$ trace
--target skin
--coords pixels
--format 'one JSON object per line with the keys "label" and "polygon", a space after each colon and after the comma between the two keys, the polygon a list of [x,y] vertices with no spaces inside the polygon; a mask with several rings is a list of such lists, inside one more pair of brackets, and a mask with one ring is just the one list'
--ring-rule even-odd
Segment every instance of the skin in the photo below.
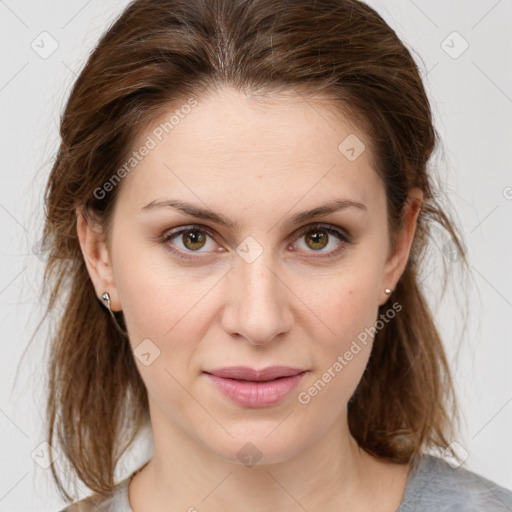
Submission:
{"label": "skin", "polygon": [[[366,328],[376,324],[379,306],[389,300],[384,288],[394,289],[407,263],[422,197],[421,190],[411,189],[403,231],[399,232],[395,253],[390,252],[384,184],[373,168],[368,137],[325,101],[296,94],[274,95],[271,101],[259,101],[226,87],[199,99],[199,104],[123,179],[114,214],[111,243],[106,243],[99,227],[87,223],[78,210],[77,229],[85,261],[98,298],[105,290],[111,294],[113,311],[123,311],[133,349],[148,338],[161,352],[148,367],[135,359],[148,391],[155,456],[130,482],[129,497],[134,512],[170,510],[231,511],[339,511],[340,502],[350,511],[394,511],[399,507],[405,487],[409,465],[383,463],[360,449],[349,431],[346,406],[367,365],[372,339],[307,405],[299,402],[298,393],[308,390]],[[230,401],[213,386],[203,371],[235,364],[259,369],[274,364],[308,369],[297,388],[278,404],[252,410]],[[240,224],[238,230],[186,215],[168,206],[140,212],[147,203],[173,198],[208,208]],[[351,207],[291,226],[289,220],[294,214],[343,198],[363,203],[367,209]],[[299,230],[318,222],[350,232],[354,242],[347,243],[330,234],[327,246],[317,245]],[[213,234],[195,245],[182,234],[167,243],[157,239],[175,227],[208,227]],[[367,147],[355,161],[349,161],[337,148],[349,134],[355,134]],[[249,264],[235,251],[249,235],[262,249],[261,255]],[[236,453],[250,441],[262,455],[255,466],[244,465]],[[169,245],[197,259],[184,260],[168,251]],[[138,149],[152,132],[151,126],[133,145]],[[325,256],[344,244],[340,253],[331,258]]]}

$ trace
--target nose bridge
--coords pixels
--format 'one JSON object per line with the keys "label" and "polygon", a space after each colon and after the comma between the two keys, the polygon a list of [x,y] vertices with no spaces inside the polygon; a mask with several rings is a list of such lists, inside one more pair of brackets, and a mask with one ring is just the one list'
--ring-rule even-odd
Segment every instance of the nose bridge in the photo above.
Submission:
{"label": "nose bridge", "polygon": [[225,329],[232,335],[242,335],[254,344],[266,344],[270,342],[279,334],[286,331],[291,327],[292,317],[288,300],[287,288],[281,281],[279,274],[279,266],[276,262],[272,252],[264,250],[260,243],[259,251],[254,240],[249,240],[246,247],[243,242],[237,249],[240,257],[236,258],[233,270],[230,274],[230,292],[229,310],[226,315]]}

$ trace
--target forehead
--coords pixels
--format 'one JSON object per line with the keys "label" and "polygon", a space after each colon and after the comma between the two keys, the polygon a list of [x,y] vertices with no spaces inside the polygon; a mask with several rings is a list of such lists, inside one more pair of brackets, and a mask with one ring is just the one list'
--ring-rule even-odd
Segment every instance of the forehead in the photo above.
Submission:
{"label": "forehead", "polygon": [[335,190],[333,197],[343,195],[360,202],[369,202],[382,185],[380,179],[373,169],[370,142],[364,132],[326,98],[312,98],[292,91],[265,97],[248,96],[234,89],[224,88],[197,98],[195,106],[184,108],[185,103],[175,103],[136,138],[132,151],[137,151],[145,145],[152,147],[123,181],[124,195],[129,194],[130,201],[141,206],[154,199],[177,194],[208,200],[216,199],[219,206],[227,198],[249,204],[264,200],[292,202],[302,196],[310,204],[316,196],[326,197]]}

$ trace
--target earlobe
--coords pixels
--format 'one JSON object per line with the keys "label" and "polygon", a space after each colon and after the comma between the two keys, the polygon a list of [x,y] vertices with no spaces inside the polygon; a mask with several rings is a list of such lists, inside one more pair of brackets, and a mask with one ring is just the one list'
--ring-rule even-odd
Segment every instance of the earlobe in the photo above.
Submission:
{"label": "earlobe", "polygon": [[81,207],[76,207],[77,220],[77,233],[83,257],[97,297],[101,301],[102,293],[107,292],[110,294],[113,311],[121,310],[115,285],[110,255],[106,244],[103,235],[101,228],[97,222],[89,216],[85,217]]}
{"label": "earlobe", "polygon": [[418,217],[420,212],[423,199],[423,193],[419,188],[414,188],[409,192],[407,201],[404,206],[404,222],[401,230],[398,234],[397,232],[395,250],[388,258],[385,265],[384,279],[383,283],[387,288],[395,289],[397,283],[405,270],[409,257],[416,230]]}

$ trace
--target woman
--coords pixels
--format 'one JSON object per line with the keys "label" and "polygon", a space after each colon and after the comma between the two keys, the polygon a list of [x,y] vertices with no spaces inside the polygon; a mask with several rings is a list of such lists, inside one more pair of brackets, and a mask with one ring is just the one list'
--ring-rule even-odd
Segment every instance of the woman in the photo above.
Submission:
{"label": "woman", "polygon": [[[51,349],[47,439],[65,455],[71,473],[95,495],[68,506],[65,511],[259,510],[348,510],[352,511],[507,510],[512,506],[512,492],[463,468],[455,448],[457,412],[449,368],[433,317],[421,291],[418,276],[433,222],[445,227],[464,262],[464,253],[456,228],[437,203],[426,164],[437,142],[429,104],[416,64],[394,32],[373,9],[358,0],[289,1],[263,0],[134,0],[102,38],[74,86],[61,121],[62,142],[46,190],[47,215],[44,236],[50,251],[45,276],[50,292],[49,313],[66,297]],[[120,483],[113,479],[118,460],[146,424],[151,426],[154,456]],[[73,500],[64,485],[55,462],[51,469],[63,497]],[[442,457],[426,454],[437,448]]]}

